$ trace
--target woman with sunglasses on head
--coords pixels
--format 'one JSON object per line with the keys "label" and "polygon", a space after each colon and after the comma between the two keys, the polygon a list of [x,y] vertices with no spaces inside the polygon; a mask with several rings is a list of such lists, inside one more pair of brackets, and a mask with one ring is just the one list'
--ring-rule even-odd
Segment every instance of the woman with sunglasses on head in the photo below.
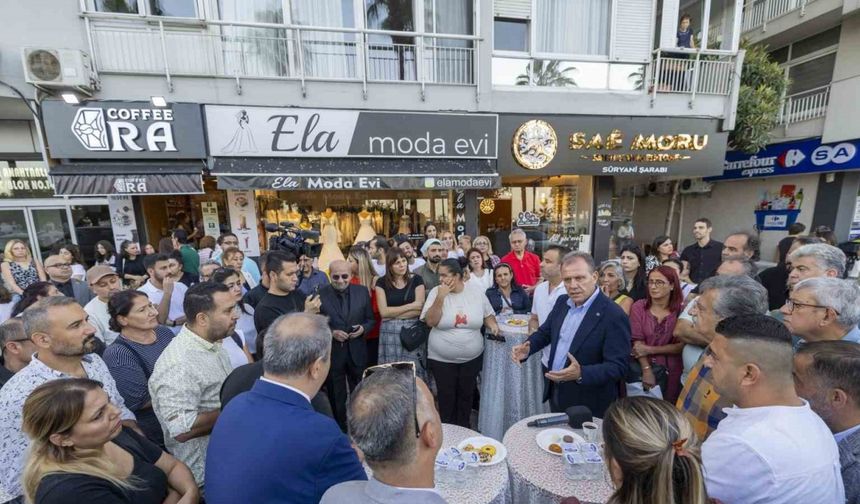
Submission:
{"label": "woman with sunglasses on head", "polygon": [[116,382],[117,388],[129,409],[136,415],[138,424],[149,440],[163,447],[164,443],[161,426],[153,410],[149,393],[148,383],[156,362],[164,350],[173,339],[174,335],[170,328],[158,324],[157,311],[145,293],[134,290],[123,290],[111,296],[108,302],[109,326],[111,330],[119,333],[117,339],[104,350],[103,358]]}
{"label": "woman with sunglasses on head", "polygon": [[221,268],[214,271],[211,278],[212,282],[224,284],[230,289],[236,303],[236,308],[240,311],[240,316],[236,323],[234,332],[222,341],[223,347],[228,353],[233,369],[254,361],[252,354],[256,352],[256,341],[257,333],[253,318],[254,312],[253,308],[243,302],[243,279],[237,270],[230,268]]}
{"label": "woman with sunglasses on head", "polygon": [[91,379],[71,378],[50,381],[36,388],[26,400],[23,409],[22,428],[31,441],[23,476],[24,493],[27,501],[36,504],[84,503],[89,504],[159,504],[166,503],[193,504],[199,501],[199,490],[187,466],[135,431],[122,425],[119,411],[109,400],[100,383]]}
{"label": "woman with sunglasses on head", "polygon": [[518,285],[513,276],[512,267],[506,263],[500,263],[493,271],[493,286],[486,290],[486,295],[496,315],[526,314],[530,313],[532,304],[531,299],[524,289]]}
{"label": "woman with sunglasses on head", "polygon": [[464,283],[464,274],[458,260],[446,259],[440,263],[438,270],[440,285],[431,290],[425,303],[420,317],[431,329],[428,342],[428,364],[437,386],[440,416],[443,422],[469,427],[474,393],[478,374],[481,370],[484,339],[480,329],[486,325],[487,332],[498,336],[499,330],[492,306],[477,284]]}
{"label": "woman with sunglasses on head", "polygon": [[400,336],[402,330],[415,325],[423,307],[425,298],[425,289],[422,277],[409,272],[407,257],[399,248],[393,248],[388,251],[386,258],[386,274],[377,284],[375,292],[380,314],[382,318],[379,340],[379,364],[395,362],[410,361],[415,362],[418,374],[427,382],[427,372],[423,361],[426,357],[426,344],[410,352],[403,347]]}
{"label": "woman with sunglasses on head", "polygon": [[375,327],[365,337],[368,353],[367,366],[375,365],[378,361],[379,357],[379,346],[380,324],[382,319],[379,310],[376,289],[379,279],[373,266],[373,261],[366,249],[363,245],[355,245],[349,250],[347,259],[351,267],[352,276],[350,283],[358,285],[362,285],[368,289],[371,297],[371,304],[377,323]]}
{"label": "woman with sunglasses on head", "polygon": [[674,404],[681,390],[680,378],[683,371],[683,363],[681,355],[684,343],[677,340],[673,334],[681,309],[683,298],[678,276],[673,268],[661,265],[651,271],[648,277],[647,298],[634,302],[630,314],[631,336],[633,344],[632,355],[641,365],[643,386],[649,388],[658,384],[653,366],[659,365],[667,371],[668,377],[665,390],[662,390],[663,398]]}

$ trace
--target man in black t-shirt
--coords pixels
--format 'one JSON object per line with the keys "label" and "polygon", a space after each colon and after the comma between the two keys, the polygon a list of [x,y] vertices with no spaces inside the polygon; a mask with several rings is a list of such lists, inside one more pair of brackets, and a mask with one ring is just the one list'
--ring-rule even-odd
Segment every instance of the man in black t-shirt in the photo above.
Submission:
{"label": "man in black t-shirt", "polygon": [[268,252],[261,254],[260,261],[260,266],[261,272],[260,283],[246,293],[243,298],[244,303],[256,309],[256,307],[259,302],[265,295],[268,292],[269,282],[268,274],[266,270],[266,261],[268,256]]}
{"label": "man in black t-shirt", "polygon": [[315,314],[319,313],[320,303],[318,294],[307,297],[301,292],[297,290],[298,280],[298,264],[295,256],[286,252],[272,251],[267,255],[264,268],[269,281],[269,290],[255,306],[254,321],[258,333],[257,344],[257,358],[263,358],[261,353],[265,330],[280,316],[289,313],[302,311]]}
{"label": "man in black t-shirt", "polygon": [[712,227],[711,221],[706,218],[699,218],[694,222],[693,233],[696,242],[682,250],[681,261],[687,261],[690,265],[690,277],[693,283],[697,284],[715,275],[717,269],[722,261],[723,243],[711,239]]}

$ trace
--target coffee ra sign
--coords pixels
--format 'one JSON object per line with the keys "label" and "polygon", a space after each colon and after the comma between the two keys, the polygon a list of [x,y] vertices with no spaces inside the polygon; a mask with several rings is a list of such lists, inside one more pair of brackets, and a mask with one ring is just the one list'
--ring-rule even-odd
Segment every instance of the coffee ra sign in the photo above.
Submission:
{"label": "coffee ra sign", "polygon": [[80,106],[75,106],[56,101],[48,101],[43,104],[44,120],[50,155],[56,159],[97,159],[102,158],[125,159],[174,159],[205,158],[205,150],[200,105],[186,104],[173,104],[167,107],[153,107],[147,102],[90,102]]}

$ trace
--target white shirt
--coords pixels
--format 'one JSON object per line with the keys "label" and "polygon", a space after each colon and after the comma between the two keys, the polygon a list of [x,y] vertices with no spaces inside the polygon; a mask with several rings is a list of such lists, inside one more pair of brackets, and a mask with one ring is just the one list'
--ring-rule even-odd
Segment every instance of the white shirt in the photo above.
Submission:
{"label": "white shirt", "polygon": [[[175,321],[185,315],[183,306],[185,295],[188,289],[182,282],[175,282],[171,297],[168,315],[168,320]],[[161,303],[164,294],[162,290],[154,286],[150,280],[138,289],[138,290],[147,294],[151,303],[157,307]],[[181,326],[171,327],[174,334],[178,334],[182,328]]]}
{"label": "white shirt", "polygon": [[384,277],[386,273],[386,268],[385,264],[381,264],[383,265],[378,264],[376,260],[372,260],[371,262],[374,269],[378,277]]}
{"label": "white shirt", "polygon": [[86,270],[83,265],[76,263],[71,265],[72,273],[72,277],[84,281],[86,274]]}
{"label": "white shirt", "polygon": [[272,380],[265,377],[261,377],[260,380],[285,388],[294,392],[300,395],[306,399],[310,404],[311,398],[307,394],[300,390],[287,384]]}
{"label": "white shirt", "polygon": [[[484,318],[494,315],[494,311],[486,295],[476,284],[467,282],[460,293],[451,292],[444,298],[440,322],[430,330],[428,344],[428,358],[442,362],[459,364],[471,361],[482,354],[484,346],[484,339],[480,331],[484,323]],[[438,287],[434,287],[430,292],[424,305],[420,318],[425,319],[428,311],[435,301],[438,293]]]}
{"label": "white shirt", "polygon": [[95,335],[107,345],[111,345],[119,334],[111,330],[109,325],[110,317],[108,310],[107,303],[103,302],[96,296],[83,307],[89,316],[89,321],[96,330]]}
{"label": "white shirt", "polygon": [[[538,319],[539,325],[542,325],[547,319],[558,298],[566,294],[564,282],[560,282],[552,292],[548,291],[550,286],[549,281],[544,281],[537,285],[533,294],[533,300],[531,314],[536,315]],[[550,352],[549,344],[542,352],[541,362],[546,367],[548,367],[549,356]]]}
{"label": "white shirt", "polygon": [[[693,367],[698,361],[704,351],[704,347],[688,343],[684,346],[682,351],[683,371],[681,379],[681,383],[684,384],[689,374]],[[695,303],[691,300],[686,306],[678,318],[678,319],[693,323],[693,316],[689,313]]]}
{"label": "white shirt", "polygon": [[723,408],[727,416],[701,447],[706,485],[709,496],[727,503],[759,504],[844,503],[845,499],[838,448],[832,434],[822,420],[812,410],[805,400],[802,405],[796,407],[782,406],[743,408]]}
{"label": "white shirt", "polygon": [[[249,363],[248,359],[242,348],[235,342],[230,335],[222,340],[222,346],[226,351],[232,367],[233,369]],[[236,331],[243,344],[245,341],[242,332]]]}
{"label": "white shirt", "polygon": [[412,272],[413,272],[425,264],[425,260],[421,258],[414,258],[414,263],[410,264],[408,267],[411,273]]}
{"label": "white shirt", "polygon": [[490,288],[493,284],[493,274],[492,270],[484,269],[483,274],[481,277],[476,276],[475,274],[470,272],[469,277],[469,283],[474,283],[478,285],[485,291]]}

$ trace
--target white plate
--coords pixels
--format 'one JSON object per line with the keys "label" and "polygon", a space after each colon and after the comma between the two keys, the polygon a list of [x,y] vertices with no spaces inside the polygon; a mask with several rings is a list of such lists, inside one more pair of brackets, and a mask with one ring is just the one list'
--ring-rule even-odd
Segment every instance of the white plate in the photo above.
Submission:
{"label": "white plate", "polygon": [[471,444],[476,448],[486,445],[493,445],[496,449],[496,453],[490,462],[482,463],[477,464],[480,466],[491,466],[502,462],[507,457],[507,449],[502,443],[492,438],[480,436],[468,438],[460,442],[457,446],[458,449],[462,451],[467,444]]}
{"label": "white plate", "polygon": [[505,320],[504,323],[509,326],[519,328],[528,327],[528,321],[524,319],[518,318],[510,318],[512,319]]}
{"label": "white plate", "polygon": [[556,453],[549,450],[549,445],[553,443],[561,444],[563,436],[568,435],[572,436],[574,440],[574,443],[584,443],[585,441],[583,437],[576,433],[570,430],[558,428],[549,428],[539,432],[536,436],[536,441],[539,447],[552,455],[561,456],[561,453]]}

